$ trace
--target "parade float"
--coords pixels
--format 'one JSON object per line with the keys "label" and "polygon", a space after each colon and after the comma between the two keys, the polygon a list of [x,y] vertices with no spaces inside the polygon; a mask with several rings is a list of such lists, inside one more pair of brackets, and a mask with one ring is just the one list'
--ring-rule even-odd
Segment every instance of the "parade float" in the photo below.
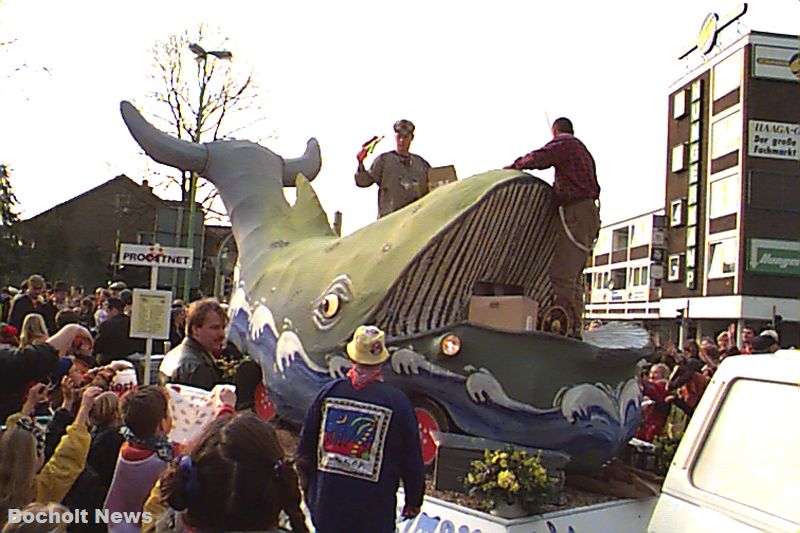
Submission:
{"label": "parade float", "polygon": [[[229,341],[262,365],[264,384],[279,417],[299,424],[320,387],[346,373],[349,364],[343,347],[359,324],[373,324],[384,330],[391,355],[384,368],[385,380],[406,392],[416,408],[428,460],[433,456],[428,431],[451,431],[527,447],[563,452],[572,457],[567,470],[592,471],[614,456],[635,432],[642,410],[636,363],[651,350],[646,331],[632,326],[606,326],[586,333],[583,341],[541,330],[540,319],[535,330],[506,331],[469,321],[469,306],[478,285],[515,286],[547,314],[554,298],[547,272],[557,237],[549,184],[528,174],[511,170],[491,171],[438,188],[421,199],[343,238],[334,233],[310,183],[321,169],[320,148],[312,138],[302,158],[286,159],[255,143],[233,139],[199,145],[172,137],[151,126],[129,102],[121,103],[121,112],[130,132],[147,154],[158,162],[202,175],[215,185],[228,212],[239,252],[239,280],[231,299]],[[296,186],[296,202],[289,206],[281,188]]]}

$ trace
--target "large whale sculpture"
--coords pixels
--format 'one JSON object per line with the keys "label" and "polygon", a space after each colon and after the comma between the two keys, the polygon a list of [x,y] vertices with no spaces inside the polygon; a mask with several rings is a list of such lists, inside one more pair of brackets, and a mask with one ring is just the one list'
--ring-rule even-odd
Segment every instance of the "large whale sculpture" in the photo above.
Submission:
{"label": "large whale sculpture", "polygon": [[[631,326],[609,326],[588,332],[584,342],[544,332],[509,333],[471,323],[466,319],[469,300],[478,281],[514,285],[545,307],[553,298],[547,271],[556,239],[549,184],[525,173],[509,170],[487,172],[435,190],[422,199],[344,238],[335,235],[310,184],[322,165],[318,142],[311,138],[302,158],[286,160],[254,142],[233,140],[198,145],[169,136],[150,125],[129,102],[121,102],[121,113],[132,135],[149,156],[161,163],[201,174],[216,186],[230,217],[239,252],[239,282],[231,299],[229,340],[261,363],[265,385],[280,417],[299,423],[320,387],[345,373],[349,365],[343,347],[357,326],[371,322],[385,330],[391,356],[384,371],[387,380],[405,391],[413,401],[423,430],[448,430],[522,445],[567,452],[572,458],[569,468],[580,471],[595,468],[614,455],[634,433],[642,412],[636,362],[651,351],[647,332]],[[282,186],[297,186],[297,201],[291,207],[283,196]],[[423,439],[424,453],[430,457],[432,445]]]}

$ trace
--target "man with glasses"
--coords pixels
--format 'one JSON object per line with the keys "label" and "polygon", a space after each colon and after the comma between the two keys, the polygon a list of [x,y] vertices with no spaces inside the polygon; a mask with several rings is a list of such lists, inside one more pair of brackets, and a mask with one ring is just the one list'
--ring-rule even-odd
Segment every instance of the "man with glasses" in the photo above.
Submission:
{"label": "man with glasses", "polygon": [[410,145],[414,137],[415,126],[410,120],[400,119],[394,125],[396,149],[378,156],[368,171],[364,166],[367,150],[361,150],[357,156],[358,165],[355,177],[356,186],[368,187],[375,183],[379,186],[378,197],[379,218],[387,215],[419,199],[428,192],[427,174],[431,166],[427,161],[418,155],[410,153]]}

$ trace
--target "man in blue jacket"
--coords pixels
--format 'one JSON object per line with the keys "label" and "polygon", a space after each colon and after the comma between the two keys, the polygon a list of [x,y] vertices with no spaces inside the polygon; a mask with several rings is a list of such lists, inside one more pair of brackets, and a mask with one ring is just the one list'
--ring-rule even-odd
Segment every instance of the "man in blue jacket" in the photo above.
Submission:
{"label": "man in blue jacket", "polygon": [[373,326],[359,326],[347,348],[347,353],[353,365],[347,377],[335,381],[321,389],[306,416],[298,445],[298,463],[306,499],[316,531],[320,533],[351,532],[394,533],[396,526],[397,492],[402,479],[405,493],[404,517],[413,518],[419,514],[424,494],[424,470],[417,423],[410,401],[400,390],[383,382],[382,366],[389,356],[384,343],[384,332]]}

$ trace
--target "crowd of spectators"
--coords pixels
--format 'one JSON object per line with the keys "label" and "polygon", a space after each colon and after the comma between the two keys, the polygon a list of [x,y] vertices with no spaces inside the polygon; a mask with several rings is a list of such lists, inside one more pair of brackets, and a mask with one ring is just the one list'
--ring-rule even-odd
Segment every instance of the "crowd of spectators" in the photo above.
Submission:
{"label": "crowd of spectators", "polygon": [[668,342],[649,359],[642,374],[643,410],[642,422],[636,435],[639,439],[651,442],[657,437],[666,435],[671,438],[680,438],[712,377],[723,360],[729,357],[774,352],[781,348],[778,333],[772,329],[765,329],[757,335],[752,327],[743,327],[738,344],[733,326],[712,337],[702,337],[699,342],[693,339],[686,339],[680,351],[673,342]]}
{"label": "crowd of spectators", "polygon": [[[255,362],[244,359],[226,340],[227,313],[223,305],[209,297],[188,304],[176,300],[171,311],[170,346],[159,369],[161,382],[151,385],[139,384],[130,355],[140,350],[129,336],[131,293],[123,283],[114,283],[90,297],[59,282],[49,285],[41,276],[32,275],[15,295],[6,290],[0,338],[0,427],[0,527],[4,533],[50,531],[131,533],[161,531],[308,531],[298,471],[303,473],[306,486],[317,487],[330,482],[322,470],[316,474],[308,469],[316,452],[309,451],[304,459],[284,452],[273,425],[258,415],[257,390],[262,386],[262,368]],[[360,344],[353,363],[355,370],[335,392],[375,403],[374,409],[390,424],[387,439],[373,442],[374,460],[388,462],[376,485],[355,475],[341,486],[361,501],[371,501],[372,514],[361,518],[370,523],[374,514],[393,531],[395,516],[394,498],[400,478],[415,487],[403,516],[413,517],[419,512],[424,488],[422,463],[411,404],[402,393],[381,382],[380,365],[388,355],[380,332],[381,360],[370,361],[365,354],[377,344],[371,337]],[[200,425],[189,441],[175,442],[173,425],[185,422],[174,394],[218,391],[221,408],[215,403],[208,419],[190,421]],[[311,518],[315,523],[331,513],[322,510],[319,487],[311,505]],[[11,519],[24,513],[48,517],[44,524]],[[71,515],[72,523],[60,523],[49,515]],[[327,431],[325,423],[305,433]],[[122,520],[108,521],[115,512]],[[408,447],[409,434],[417,447]],[[316,440],[308,438],[309,450]],[[324,526],[338,531],[334,523]],[[219,385],[226,380],[236,385]]]}

